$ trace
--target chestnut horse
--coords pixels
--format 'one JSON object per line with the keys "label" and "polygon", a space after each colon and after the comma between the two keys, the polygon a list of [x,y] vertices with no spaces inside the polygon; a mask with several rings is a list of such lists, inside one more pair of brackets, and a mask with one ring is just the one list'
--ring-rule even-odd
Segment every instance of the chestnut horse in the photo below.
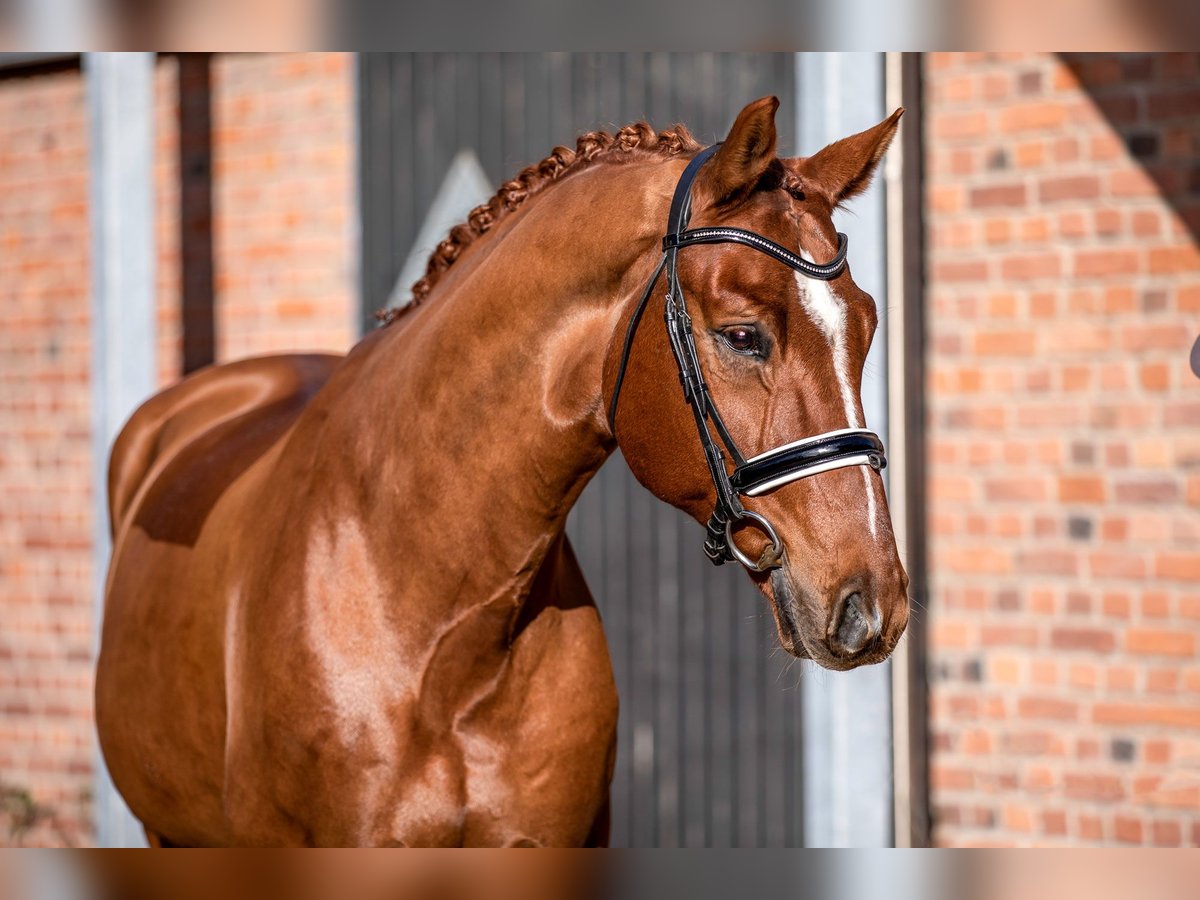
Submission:
{"label": "chestnut horse", "polygon": [[[682,127],[658,133],[642,122],[609,134],[593,131],[520,174],[441,243],[414,292],[417,302],[342,356],[298,355],[252,359],[202,370],[146,402],[127,423],[113,450],[108,488],[114,540],[96,688],[98,731],[113,780],[155,845],[576,845],[606,843],[618,702],[601,621],[563,530],[567,514],[587,482],[617,446],[641,483],[660,498],[705,522],[714,506],[713,485],[663,328],[644,323],[633,339],[615,435],[606,414],[630,317],[656,262],[673,187],[700,148]],[[731,433],[748,450],[862,424],[861,372],[876,324],[875,305],[845,270],[832,281],[811,282],[763,254],[728,244],[679,254],[700,362]],[[908,620],[906,588],[878,472],[856,465],[797,481],[745,504],[773,522],[784,547],[780,568],[751,574],[770,604],[784,649],[837,670],[881,661],[892,651]],[[747,228],[820,262],[837,252],[833,209],[865,187],[896,129],[899,113],[806,159],[777,158],[774,97],[747,105],[692,187],[692,224]],[[745,528],[733,536],[745,556],[758,559],[768,538]]]}

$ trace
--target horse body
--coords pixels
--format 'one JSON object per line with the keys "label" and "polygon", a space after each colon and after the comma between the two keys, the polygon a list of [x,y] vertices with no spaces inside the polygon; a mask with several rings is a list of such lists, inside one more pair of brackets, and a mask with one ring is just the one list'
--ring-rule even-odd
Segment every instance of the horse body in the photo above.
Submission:
{"label": "horse body", "polygon": [[[280,357],[246,361],[204,371],[150,401],[129,423],[112,458],[116,536],[98,674],[97,713],[103,748],[117,786],[150,831],[173,843],[460,844],[575,844],[601,839],[615,744],[616,699],[607,648],[595,607],[562,529],[569,507],[611,449],[598,442],[590,422],[600,414],[601,349],[591,339],[597,319],[611,317],[612,286],[601,282],[589,290],[524,273],[505,279],[498,234],[486,286],[456,270],[458,300],[431,304],[361,342],[346,358]],[[555,230],[552,216],[520,215],[504,226]],[[521,343],[543,314],[558,325],[544,342]],[[569,192],[588,202],[583,174]],[[146,461],[155,442],[164,452]]]}
{"label": "horse body", "polygon": [[[633,343],[617,435],[605,416],[633,300],[653,270],[666,206],[693,142],[665,132],[666,151],[630,153],[618,164],[583,165],[538,202],[515,201],[437,280],[437,296],[364,339],[345,356],[276,356],[210,368],[151,399],[130,420],[113,450],[109,489],[114,538],[96,689],[98,734],[114,782],[154,840],[177,845],[574,845],[605,842],[618,708],[601,621],[563,530],[567,512],[618,441],[636,475],[653,493],[705,522],[714,496],[690,412],[681,398],[666,336],[644,328]],[[781,436],[828,431],[862,415],[848,394],[869,345],[875,307],[844,274],[837,281],[845,328],[831,356],[816,323],[794,312],[799,281],[773,263],[722,248],[694,309],[703,364],[716,386],[751,398],[729,406],[729,423],[748,446],[775,446]],[[785,649],[836,669],[886,658],[907,620],[903,583],[878,476],[842,470],[788,486],[754,504],[770,512],[797,563],[752,576],[771,603]],[[814,181],[812,202],[777,190],[783,169],[774,155],[774,104],[747,106],[697,191],[697,220],[740,221],[827,259],[832,205],[864,183],[895,128],[895,117],[832,155],[839,196]],[[776,352],[749,359],[722,344],[729,317],[771,334]],[[861,507],[865,490],[871,502],[870,538],[853,541],[846,503]],[[623,154],[648,129],[631,125],[611,147]],[[750,559],[762,556],[762,536],[739,535]],[[842,389],[821,386],[818,363]],[[541,165],[558,177],[559,151]],[[849,620],[856,636],[851,647],[840,636]]]}

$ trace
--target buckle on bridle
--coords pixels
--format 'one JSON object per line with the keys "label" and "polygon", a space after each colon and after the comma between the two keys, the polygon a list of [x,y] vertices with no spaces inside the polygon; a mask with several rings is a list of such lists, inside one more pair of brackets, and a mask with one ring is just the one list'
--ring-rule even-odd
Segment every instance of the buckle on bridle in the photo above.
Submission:
{"label": "buckle on bridle", "polygon": [[[771,523],[763,516],[752,511],[743,509],[741,515],[726,521],[724,531],[726,546],[731,557],[751,571],[761,572],[782,567],[783,544]],[[733,539],[732,528],[735,523],[748,519],[753,520],[771,541],[771,546],[764,550],[757,561],[753,561],[739,549]]]}

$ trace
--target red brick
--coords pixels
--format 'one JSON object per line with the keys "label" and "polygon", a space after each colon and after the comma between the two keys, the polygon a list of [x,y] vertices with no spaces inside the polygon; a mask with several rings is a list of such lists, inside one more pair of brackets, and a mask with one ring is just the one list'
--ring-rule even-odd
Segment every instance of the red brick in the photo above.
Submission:
{"label": "red brick", "polygon": [[1035,349],[1035,333],[1030,329],[1014,329],[1013,330],[991,331],[978,334],[975,343],[975,352],[980,356],[1031,356]]}
{"label": "red brick", "polygon": [[1111,209],[1098,209],[1094,215],[1095,230],[1097,235],[1108,237],[1119,235],[1122,229],[1123,219],[1121,213]]}
{"label": "red brick", "polygon": [[1180,599],[1180,614],[1187,619],[1200,620],[1200,595],[1195,596],[1185,596]]}
{"label": "red brick", "polygon": [[1150,274],[1157,275],[1183,275],[1200,270],[1200,252],[1190,245],[1173,247],[1157,248],[1151,247],[1148,253],[1147,269]]}
{"label": "red brick", "polygon": [[1109,191],[1115,197],[1121,199],[1144,198],[1151,198],[1157,195],[1157,186],[1152,177],[1139,168],[1130,168],[1113,172],[1109,180]]}
{"label": "red brick", "polygon": [[1019,569],[1024,572],[1038,574],[1072,576],[1076,574],[1078,569],[1078,556],[1072,551],[1048,549],[1030,549],[1019,553],[1018,564]]}
{"label": "red brick", "polygon": [[1148,619],[1164,619],[1169,617],[1171,612],[1170,596],[1163,590],[1147,590],[1141,597],[1141,615]]}
{"label": "red brick", "polygon": [[1059,255],[1052,253],[1021,255],[1006,256],[1001,262],[1001,275],[1006,279],[1017,281],[1024,281],[1040,279],[1057,278],[1061,270]]}
{"label": "red brick", "polygon": [[1081,82],[1093,88],[1120,85],[1124,77],[1124,71],[1120,59],[1110,55],[1098,55],[1077,56],[1071,61],[1071,65],[1077,72]]}
{"label": "red brick", "polygon": [[1163,408],[1163,422],[1167,427],[1200,425],[1200,403],[1189,402],[1169,403]]}
{"label": "red brick", "polygon": [[1069,591],[1067,595],[1067,605],[1066,610],[1068,614],[1075,615],[1090,615],[1093,606],[1091,596],[1085,592],[1079,591]]}
{"label": "red brick", "polygon": [[1074,721],[1078,714],[1078,703],[1053,697],[1021,697],[1018,702],[1018,714],[1025,719],[1045,719],[1061,721]]}
{"label": "red brick", "polygon": [[1137,210],[1133,212],[1131,222],[1133,234],[1138,237],[1150,237],[1157,236],[1162,232],[1161,215],[1156,211]]}
{"label": "red brick", "polygon": [[1001,131],[1012,133],[1054,130],[1060,128],[1066,120],[1066,110],[1062,104],[1047,102],[1018,104],[1007,107],[1000,112],[999,125]]}
{"label": "red brick", "polygon": [[1007,646],[1032,648],[1037,646],[1038,642],[1037,630],[1033,627],[1025,626],[997,625],[984,625],[980,632],[980,640],[983,647]]}
{"label": "red brick", "polygon": [[1137,654],[1182,657],[1189,657],[1196,654],[1196,635],[1190,632],[1159,629],[1136,628],[1128,631],[1126,635],[1125,647],[1128,652]]}
{"label": "red brick", "polygon": [[1064,503],[1103,503],[1106,499],[1106,492],[1103,478],[1095,475],[1079,475],[1075,476],[1060,476],[1058,483],[1058,499]]}
{"label": "red brick", "polygon": [[1167,784],[1161,784],[1151,791],[1151,795],[1147,799],[1159,807],[1183,810],[1200,813],[1200,784],[1193,778],[1179,779]]}
{"label": "red brick", "polygon": [[1026,202],[1026,189],[1023,183],[1010,183],[972,189],[969,195],[971,206],[977,208],[1012,207],[1023,206]]}
{"label": "red brick", "polygon": [[1171,744],[1168,740],[1147,740],[1144,745],[1143,752],[1143,758],[1149,764],[1161,765],[1169,763],[1171,759]]}
{"label": "red brick", "polygon": [[294,299],[280,301],[275,304],[275,310],[281,319],[310,319],[315,315],[317,308],[314,302]]}
{"label": "red brick", "polygon": [[1051,633],[1051,644],[1055,649],[1064,650],[1084,650],[1096,653],[1108,653],[1112,652],[1116,644],[1115,638],[1112,632],[1107,630],[1083,628],[1054,628]]}
{"label": "red brick", "polygon": [[1182,843],[1182,828],[1178,822],[1160,820],[1152,823],[1151,842],[1153,846],[1162,847],[1180,847]]}
{"label": "red brick", "polygon": [[968,769],[940,766],[935,766],[931,772],[931,780],[935,789],[946,790],[968,790],[974,787],[974,773]]}
{"label": "red brick", "polygon": [[1095,815],[1085,813],[1080,815],[1078,819],[1079,825],[1079,836],[1086,841],[1099,842],[1104,839],[1104,830],[1101,818]]}
{"label": "red brick", "polygon": [[1052,203],[1068,200],[1093,200],[1100,196],[1101,187],[1099,178],[1092,175],[1049,178],[1042,181],[1039,186],[1039,200],[1043,203]]}
{"label": "red brick", "polygon": [[1042,811],[1041,817],[1041,824],[1043,835],[1058,837],[1067,835],[1067,815],[1065,811],[1060,809]]}
{"label": "red brick", "polygon": [[990,245],[1004,244],[1012,240],[1012,224],[1007,218],[990,218],[984,224],[984,239]]}
{"label": "red brick", "polygon": [[988,126],[986,113],[978,110],[955,114],[944,114],[937,116],[933,123],[933,133],[937,138],[946,140],[972,139],[982,137],[987,133]]}
{"label": "red brick", "polygon": [[1030,141],[1016,144],[1014,150],[1014,161],[1017,167],[1023,169],[1036,168],[1044,163],[1046,146],[1042,141]]}
{"label": "red brick", "polygon": [[1157,577],[1171,580],[1200,581],[1200,552],[1188,553],[1161,553],[1157,555],[1155,565],[1155,573]]}
{"label": "red brick", "polygon": [[1003,99],[1011,92],[1011,79],[1007,73],[1001,72],[992,72],[983,75],[983,95],[985,100],[992,101]]}
{"label": "red brick", "polygon": [[1155,725],[1180,728],[1200,728],[1200,708],[1191,706],[1177,706],[1166,704],[1104,702],[1096,704],[1093,710],[1093,719],[1096,723],[1121,726],[1138,725]]}
{"label": "red brick", "polygon": [[1147,672],[1146,679],[1146,690],[1151,693],[1168,694],[1178,693],[1180,673],[1173,669],[1152,669]]}
{"label": "red brick", "polygon": [[935,277],[944,282],[962,282],[981,281],[986,279],[988,274],[987,263],[981,260],[974,261],[956,261],[939,263],[935,271]]}
{"label": "red brick", "polygon": [[[1020,234],[1022,242],[1029,244],[1038,244],[1045,243],[1050,237],[1049,220],[1043,215],[1026,219],[1021,223]],[[1058,265],[1057,256],[1054,260],[1055,270]]]}
{"label": "red brick", "polygon": [[1088,555],[1089,564],[1093,577],[1103,579],[1132,579],[1141,580],[1145,578],[1147,567],[1146,561],[1140,554],[1109,550]]}
{"label": "red brick", "polygon": [[1120,275],[1135,276],[1139,269],[1139,252],[1135,250],[1106,249],[1101,251],[1081,251],[1075,254],[1075,274],[1080,278],[1101,277],[1110,277]]}
{"label": "red brick", "polygon": [[1139,382],[1144,389],[1157,392],[1169,390],[1171,383],[1171,368],[1166,362],[1144,363],[1139,370]]}
{"label": "red brick", "polygon": [[947,80],[941,87],[941,97],[948,102],[961,102],[971,100],[975,94],[976,78],[970,74]]}
{"label": "red brick", "polygon": [[1140,818],[1128,815],[1118,814],[1114,820],[1114,834],[1118,842],[1129,844],[1141,844],[1143,840],[1143,826]]}
{"label": "red brick", "polygon": [[1011,831],[1022,833],[1029,833],[1033,831],[1034,821],[1032,812],[1029,808],[1024,806],[1009,805],[1005,807],[1003,821],[1004,827]]}
{"label": "red brick", "polygon": [[1119,778],[1109,775],[1067,772],[1064,777],[1065,796],[1075,799],[1102,802],[1112,802],[1124,798],[1126,793]]}
{"label": "red brick", "polygon": [[1099,682],[1097,666],[1085,663],[1075,663],[1068,668],[1068,682],[1072,687],[1090,691],[1095,689]]}
{"label": "red brick", "polygon": [[1044,499],[1046,492],[1043,484],[1039,479],[1028,477],[1020,477],[1007,479],[993,479],[985,482],[985,495],[988,500],[1003,502],[1030,502]]}
{"label": "red brick", "polygon": [[1109,517],[1102,520],[1101,525],[1101,536],[1104,541],[1122,541],[1128,536],[1129,530],[1129,520],[1124,517]]}
{"label": "red brick", "polygon": [[1149,94],[1148,103],[1148,116],[1154,120],[1173,118],[1200,116],[1200,89],[1192,88],[1171,88]]}

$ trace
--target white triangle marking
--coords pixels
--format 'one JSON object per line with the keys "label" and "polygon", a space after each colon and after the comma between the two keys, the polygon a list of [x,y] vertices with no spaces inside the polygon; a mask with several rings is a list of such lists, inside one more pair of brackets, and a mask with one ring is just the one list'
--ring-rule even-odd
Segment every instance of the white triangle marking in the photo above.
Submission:
{"label": "white triangle marking", "polygon": [[425,218],[388,299],[387,306],[391,308],[407,305],[412,299],[411,287],[424,273],[430,255],[452,227],[465,220],[470,211],[490,198],[495,191],[474,151],[465,147],[454,157]]}

